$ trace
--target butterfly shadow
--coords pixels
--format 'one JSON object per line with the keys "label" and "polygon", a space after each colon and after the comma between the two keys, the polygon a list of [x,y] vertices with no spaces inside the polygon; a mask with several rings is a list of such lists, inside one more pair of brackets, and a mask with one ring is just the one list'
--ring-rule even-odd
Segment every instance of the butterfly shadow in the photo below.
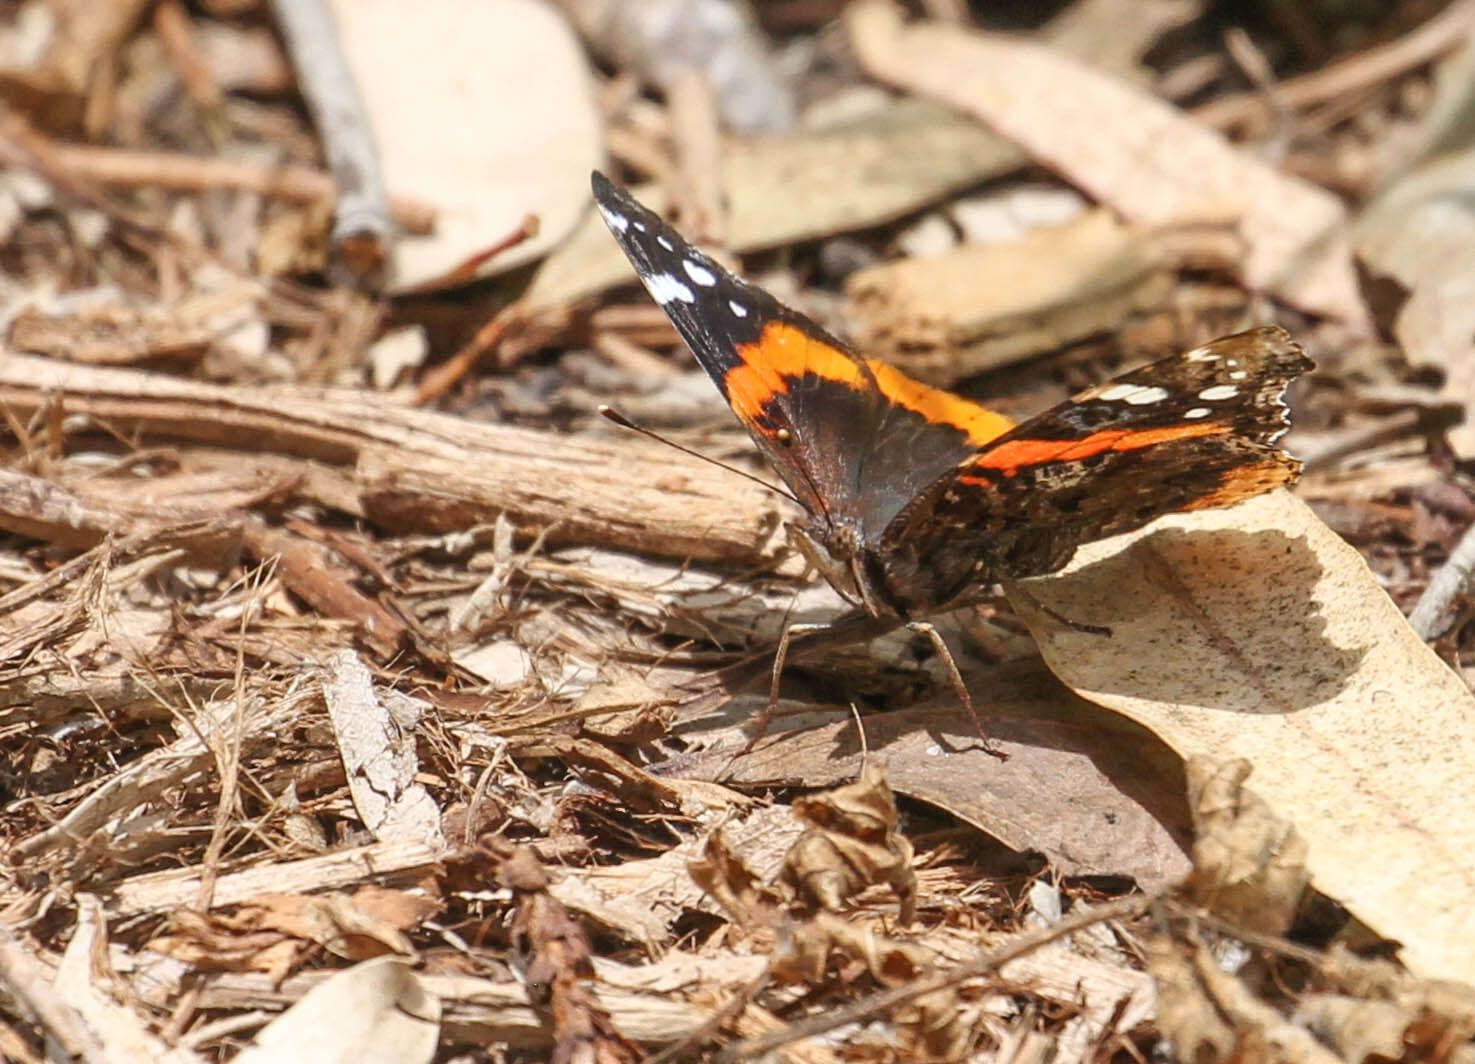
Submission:
{"label": "butterfly shadow", "polygon": [[1334,701],[1351,681],[1379,634],[1368,627],[1349,636],[1344,623],[1331,635],[1328,615],[1338,582],[1304,538],[1277,531],[1166,528],[1141,536],[1123,549],[1075,567],[1058,576],[1029,581],[1029,594],[1071,622],[1108,627],[1110,635],[1091,634],[1027,607],[1023,611],[1047,662],[1064,682],[1087,697],[1113,697],[1141,703],[1248,714],[1283,714]]}

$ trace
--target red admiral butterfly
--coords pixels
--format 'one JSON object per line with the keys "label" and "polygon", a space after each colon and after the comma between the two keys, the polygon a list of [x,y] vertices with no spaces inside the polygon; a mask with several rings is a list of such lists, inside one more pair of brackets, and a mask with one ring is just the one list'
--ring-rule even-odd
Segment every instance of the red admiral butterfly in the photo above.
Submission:
{"label": "red admiral butterfly", "polygon": [[1163,514],[1231,505],[1296,480],[1301,464],[1275,445],[1290,425],[1283,395],[1288,383],[1313,365],[1283,329],[1271,325],[1232,335],[1118,377],[1019,424],[978,404],[914,380],[887,364],[859,355],[809,319],[725,270],[607,178],[593,174],[595,203],[637,274],[809,516],[791,531],[796,544],[843,596],[870,615],[915,623],[998,581],[1047,574],[1064,566],[1079,545],[1144,526]]}

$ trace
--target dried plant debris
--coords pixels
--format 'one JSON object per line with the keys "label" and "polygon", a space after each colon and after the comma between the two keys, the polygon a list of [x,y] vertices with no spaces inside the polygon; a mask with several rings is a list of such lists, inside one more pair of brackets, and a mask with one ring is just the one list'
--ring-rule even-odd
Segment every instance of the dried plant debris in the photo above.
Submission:
{"label": "dried plant debris", "polygon": [[[1197,0],[1073,0],[1057,5],[610,2],[348,3],[25,0],[0,14],[0,1058],[24,1061],[502,1061],[1298,1060],[1475,1062],[1475,763],[1471,268],[1469,4],[1213,5]],[[840,622],[850,606],[785,531],[796,514],[588,201],[589,170],[607,172],[723,263],[865,353],[1018,422],[1144,363],[1278,322],[1319,365],[1289,388],[1292,430],[1278,443],[1306,467],[1294,489],[1084,546],[1061,573],[979,593],[933,621],[1001,758],[982,750],[935,642],[884,617],[794,637],[764,735],[776,644],[788,626]],[[666,440],[640,439],[595,413],[604,403]],[[849,454],[851,414],[814,412]],[[897,439],[880,466],[904,470],[914,441]],[[705,290],[694,259],[675,281]]]}

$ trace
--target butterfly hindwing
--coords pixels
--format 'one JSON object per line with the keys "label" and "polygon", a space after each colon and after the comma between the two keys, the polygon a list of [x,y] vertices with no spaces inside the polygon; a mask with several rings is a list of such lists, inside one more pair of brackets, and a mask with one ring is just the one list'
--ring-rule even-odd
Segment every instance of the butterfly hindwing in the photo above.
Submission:
{"label": "butterfly hindwing", "polygon": [[1062,567],[1080,544],[1133,530],[1167,513],[1231,505],[1295,480],[1301,465],[1275,445],[1290,425],[1283,396],[1287,383],[1313,365],[1282,328],[1266,327],[1234,335],[1148,366],[1087,391],[1016,427],[969,457],[920,494],[886,532],[879,549],[898,597],[944,602],[972,583],[1043,574]]}

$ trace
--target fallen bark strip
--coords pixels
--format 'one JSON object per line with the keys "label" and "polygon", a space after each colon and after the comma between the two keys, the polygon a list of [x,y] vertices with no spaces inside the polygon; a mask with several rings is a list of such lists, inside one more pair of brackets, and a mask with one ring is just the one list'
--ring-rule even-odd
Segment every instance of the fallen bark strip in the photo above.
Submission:
{"label": "fallen bark strip", "polygon": [[259,562],[272,562],[282,582],[313,608],[326,616],[350,621],[355,625],[357,634],[381,659],[388,659],[410,644],[409,628],[382,605],[360,592],[343,574],[341,565],[333,565],[329,549],[285,531],[269,528],[262,521],[247,521],[243,529],[243,544],[247,552]]}
{"label": "fallen bark strip", "polygon": [[[533,1006],[525,984],[460,974],[422,973],[425,988],[443,1001],[442,1036],[445,1041],[457,1044],[505,1045],[510,1048],[537,1049],[551,1045],[551,1029],[543,1015]],[[709,1016],[704,1009],[674,999],[673,993],[638,992],[598,984],[595,989],[596,1001],[609,1013],[618,1029],[630,1039],[649,1045],[667,1044],[699,1028]],[[300,1000],[307,992],[334,973],[328,970],[295,973],[276,988],[265,973],[224,973],[202,979],[198,1003],[201,1010],[282,1009]]]}
{"label": "fallen bark strip", "polygon": [[[237,904],[267,893],[307,893],[339,889],[370,879],[393,876],[409,882],[448,856],[445,845],[414,841],[372,844],[293,861],[264,863],[217,877],[211,898],[214,909]],[[111,919],[164,912],[192,905],[198,894],[204,868],[198,866],[141,874],[120,882],[104,895],[105,908]]]}
{"label": "fallen bark strip", "polygon": [[357,464],[365,511],[371,519],[400,530],[447,531],[490,522],[503,512],[526,531],[552,527],[550,539],[633,549],[660,556],[752,566],[770,566],[783,550],[778,527],[784,512],[773,493],[666,448],[628,437],[571,436],[500,425],[472,423],[452,416],[418,410],[357,391],[280,387],[245,390],[186,381],[130,369],[81,366],[22,355],[0,354],[0,403],[24,419],[62,394],[66,414],[86,414],[128,437],[198,441],[231,448],[280,453],[342,466]]}

